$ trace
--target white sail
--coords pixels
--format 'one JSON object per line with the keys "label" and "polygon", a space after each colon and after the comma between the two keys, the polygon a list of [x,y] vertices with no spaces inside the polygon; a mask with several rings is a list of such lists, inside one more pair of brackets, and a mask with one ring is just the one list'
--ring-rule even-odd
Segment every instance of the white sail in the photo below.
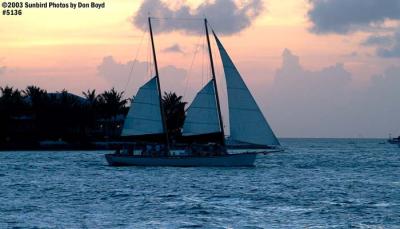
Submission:
{"label": "white sail", "polygon": [[216,101],[214,87],[214,83],[212,79],[199,91],[192,103],[188,108],[185,120],[183,127],[183,135],[185,136],[205,134],[220,132],[219,122]]}
{"label": "white sail", "polygon": [[258,106],[228,54],[215,34],[214,34],[219,50],[222,61],[226,79],[228,98],[230,130],[230,136],[232,140],[249,143],[263,145],[281,145],[269,125]]}
{"label": "white sail", "polygon": [[124,123],[124,125],[121,136],[130,136],[152,134],[160,134],[164,132],[163,129],[158,91],[157,82],[154,76],[153,78],[141,87],[134,98]]}

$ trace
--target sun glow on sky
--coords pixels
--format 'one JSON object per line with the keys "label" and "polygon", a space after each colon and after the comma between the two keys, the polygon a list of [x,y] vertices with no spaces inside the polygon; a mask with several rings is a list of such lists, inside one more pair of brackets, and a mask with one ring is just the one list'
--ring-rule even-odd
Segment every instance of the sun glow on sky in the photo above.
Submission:
{"label": "sun glow on sky", "polygon": [[[138,9],[140,1],[120,0],[122,1],[106,1],[106,8],[98,10],[94,9],[81,9],[77,10],[67,9],[25,9],[23,17],[9,17],[3,16],[1,21],[0,48],[4,60],[2,64],[11,67],[30,67],[47,66],[53,62],[70,63],[80,64],[85,63],[94,64],[92,60],[100,60],[106,55],[113,55],[123,62],[133,58],[132,54],[140,41],[142,33],[131,24],[130,19]],[[282,44],[286,44],[297,50],[301,50],[304,39],[309,39],[305,30],[308,23],[304,16],[308,5],[296,0],[289,1],[269,1],[265,3],[266,9],[251,28],[242,32],[237,36],[227,37],[225,42],[234,43],[234,52],[239,62],[241,58],[248,59],[256,59],[263,55],[273,55],[278,57],[282,49]],[[157,40],[157,45],[160,49],[174,42],[189,43],[182,34],[174,33]],[[288,27],[296,31],[298,35],[294,42],[291,36],[287,36]],[[256,45],[262,45],[263,54],[254,55],[254,50],[261,49]],[[245,43],[234,42],[239,36],[241,40],[247,39]],[[83,53],[82,49],[91,50]],[[191,4],[196,7],[196,2]]]}
{"label": "sun glow on sky", "polygon": [[[5,66],[9,69],[35,69],[36,75],[49,76],[49,75],[63,77],[65,69],[69,69],[69,75],[82,78],[82,68],[91,73],[87,77],[95,80],[97,67],[105,56],[113,56],[118,62],[123,63],[133,60],[143,37],[143,32],[132,25],[132,16],[137,12],[142,1],[121,0],[117,1],[106,0],[106,9],[25,9],[23,16],[3,16],[0,22],[0,66]],[[392,62],[382,63],[369,56],[372,51],[357,44],[366,36],[362,33],[353,34],[349,39],[336,35],[329,35],[322,38],[309,32],[310,23],[306,15],[310,5],[308,0],[271,0],[264,2],[265,9],[251,26],[238,34],[222,37],[223,42],[242,71],[263,74],[263,82],[272,82],[275,70],[281,65],[281,53],[285,48],[289,48],[302,57],[302,63],[309,68],[316,69],[338,62],[345,62],[347,68],[359,76],[355,81],[364,84],[370,79],[364,75],[379,72]],[[194,54],[199,39],[191,35],[175,32],[171,33],[156,35],[156,44],[160,66],[172,65],[188,70],[191,58]],[[141,51],[138,56],[138,60],[144,61],[148,60],[148,36],[142,44]],[[184,50],[185,54],[179,53],[164,53],[159,51],[178,43]],[[183,3],[188,4],[193,8],[198,6],[203,2],[197,1],[178,1],[170,5],[173,8]],[[84,88],[75,88],[66,84],[61,84],[53,90],[65,87],[73,91],[80,91]],[[95,84],[81,86],[84,87],[98,87],[102,88],[107,86],[98,79]],[[363,53],[362,57],[355,59],[348,58],[349,53]],[[255,83],[261,79],[257,78],[248,79],[250,84]],[[25,87],[23,80],[18,80],[18,87]],[[198,68],[201,64],[195,61],[194,66]],[[374,64],[365,64],[372,60]],[[199,23],[193,26],[203,26]],[[51,72],[47,69],[56,69]],[[10,84],[14,82],[1,82]]]}

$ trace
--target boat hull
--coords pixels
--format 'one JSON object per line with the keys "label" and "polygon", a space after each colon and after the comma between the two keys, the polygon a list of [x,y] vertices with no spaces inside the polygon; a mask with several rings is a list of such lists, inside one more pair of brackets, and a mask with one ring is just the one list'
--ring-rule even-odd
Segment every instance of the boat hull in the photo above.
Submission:
{"label": "boat hull", "polygon": [[117,154],[106,154],[105,156],[109,165],[114,166],[164,166],[187,167],[253,167],[256,157],[258,153],[241,153],[239,154],[230,154],[218,156],[199,157],[193,156],[179,156],[157,157],[148,157],[131,155]]}
{"label": "boat hull", "polygon": [[389,138],[388,143],[393,144],[399,144],[400,146],[400,140],[398,139],[390,139]]}

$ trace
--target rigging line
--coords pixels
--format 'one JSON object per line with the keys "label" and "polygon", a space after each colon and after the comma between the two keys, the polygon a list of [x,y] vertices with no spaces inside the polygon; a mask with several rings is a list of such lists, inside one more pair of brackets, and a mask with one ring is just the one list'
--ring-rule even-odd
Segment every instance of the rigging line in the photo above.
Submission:
{"label": "rigging line", "polygon": [[213,36],[214,34],[214,29],[211,23],[208,21],[208,24],[211,29]]}
{"label": "rigging line", "polygon": [[194,61],[196,57],[201,46],[200,47],[200,42],[203,37],[204,36],[199,36],[199,38],[197,42],[196,43],[195,51],[191,62],[189,70],[187,74],[188,77],[186,77],[185,87],[183,95],[184,99],[185,98],[189,82],[189,79],[191,75],[191,72],[193,68]]}
{"label": "rigging line", "polygon": [[149,49],[150,45],[150,41],[149,43],[150,38],[148,37],[147,36],[146,43],[146,49],[145,53],[146,57],[146,73],[145,80],[149,80],[148,79],[150,72],[150,66],[151,68],[149,60],[150,59],[149,55],[150,51],[149,53],[150,47]]}
{"label": "rigging line", "polygon": [[150,37],[148,37],[147,42],[147,72],[148,76],[146,77],[151,77],[151,73],[152,75],[151,71],[152,67],[150,52],[151,52],[150,45]]}
{"label": "rigging line", "polygon": [[[213,76],[212,77],[212,73],[211,70],[212,72],[211,65],[212,64],[208,64],[207,67],[207,73],[206,78],[207,76],[206,81],[207,83],[209,79],[210,80],[211,80]],[[210,53],[207,51],[205,51],[207,56],[208,56],[208,59],[210,59]],[[207,47],[204,48],[206,49],[208,48],[208,44]]]}
{"label": "rigging line", "polygon": [[202,75],[201,73],[202,79],[202,85],[201,85],[203,88],[204,74],[204,61],[205,57],[204,52],[205,46],[204,48],[205,44],[205,37],[203,37],[202,50]]}
{"label": "rigging line", "polygon": [[130,70],[128,77],[128,79],[125,85],[124,91],[126,91],[129,84],[132,78],[132,75],[131,75],[135,66],[137,62],[138,55],[140,51],[144,37],[147,31],[147,28],[146,28],[143,33],[140,41],[139,46],[136,52],[135,59],[134,57],[133,63]]}
{"label": "rigging line", "polygon": [[151,37],[149,37],[149,58],[150,62],[149,60],[150,66],[150,79],[154,77],[152,76],[157,74],[156,73],[154,69],[155,69],[155,65],[153,57],[153,50],[152,52],[153,48],[151,46]]}
{"label": "rigging line", "polygon": [[151,56],[152,58],[150,43],[150,37],[148,37],[147,42],[147,52],[146,61],[147,63],[146,67],[147,65],[146,73],[148,74],[147,77],[148,79],[146,80],[150,80],[153,76],[152,67],[152,60]]}

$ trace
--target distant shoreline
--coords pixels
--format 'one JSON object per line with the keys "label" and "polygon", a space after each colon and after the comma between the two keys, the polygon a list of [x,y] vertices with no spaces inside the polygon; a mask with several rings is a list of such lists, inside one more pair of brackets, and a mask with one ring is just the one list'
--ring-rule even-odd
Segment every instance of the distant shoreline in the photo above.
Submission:
{"label": "distant shoreline", "polygon": [[[11,151],[70,151],[100,151],[117,150],[118,146],[124,144],[124,142],[98,142],[94,143],[91,143],[83,145],[81,144],[68,144],[68,143],[61,145],[57,145],[35,146],[30,145],[8,146],[0,146],[0,152]],[[280,140],[287,141],[292,141],[301,140],[306,141],[311,140],[309,141],[322,140],[320,141],[328,140],[347,141],[345,140],[354,141],[385,141],[386,143],[387,138],[280,138]]]}

